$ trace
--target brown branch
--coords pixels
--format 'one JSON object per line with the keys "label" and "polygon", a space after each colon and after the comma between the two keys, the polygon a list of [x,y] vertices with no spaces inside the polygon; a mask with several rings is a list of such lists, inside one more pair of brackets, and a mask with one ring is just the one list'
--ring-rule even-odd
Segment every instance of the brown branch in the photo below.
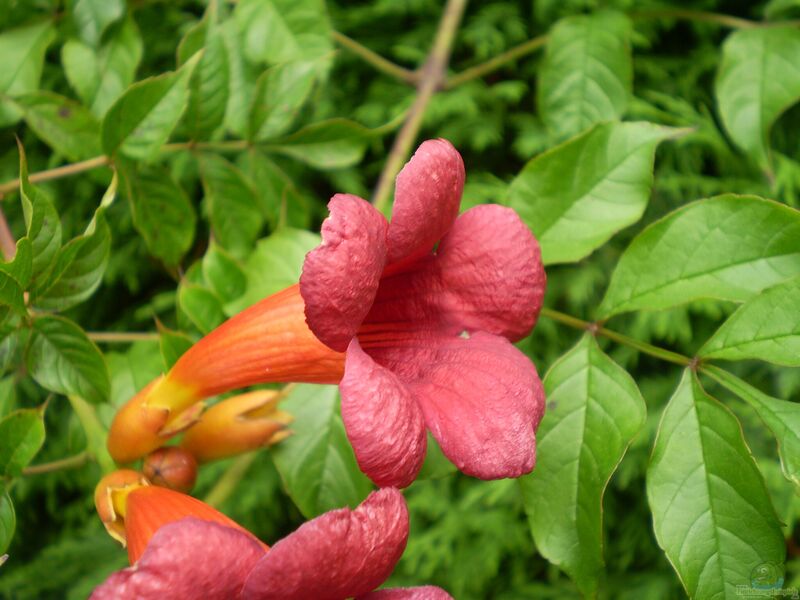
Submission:
{"label": "brown branch", "polygon": [[387,207],[394,179],[406,161],[419,132],[426,109],[431,99],[444,81],[454,39],[468,0],[448,0],[438,27],[433,45],[421,73],[417,88],[417,94],[404,123],[396,137],[378,181],[372,200],[378,210],[383,210]]}

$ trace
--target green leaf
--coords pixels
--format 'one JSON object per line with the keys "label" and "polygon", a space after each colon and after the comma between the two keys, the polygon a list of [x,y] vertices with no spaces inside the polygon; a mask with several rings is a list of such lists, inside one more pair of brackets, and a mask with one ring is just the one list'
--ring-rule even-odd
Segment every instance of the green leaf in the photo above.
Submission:
{"label": "green leaf", "polygon": [[189,93],[188,88],[192,73],[200,58],[198,53],[176,71],[143,80],[132,85],[124,93],[109,109],[102,123],[102,143],[104,152],[111,157],[118,151],[134,159],[150,159],[167,140],[181,117],[187,105]]}
{"label": "green leaf", "polygon": [[[31,281],[33,263],[32,258],[32,245],[28,237],[23,237],[16,243],[16,252],[13,259],[8,262],[0,262],[0,306],[13,308],[18,314],[25,316],[27,312],[24,291]],[[0,313],[8,313],[7,309],[3,309]]]}
{"label": "green leaf", "polygon": [[649,200],[653,179],[654,152],[660,142],[674,134],[675,130],[643,122],[604,124],[531,160],[511,183],[506,201],[532,229],[541,245],[543,258],[546,264],[578,261],[606,242],[617,231],[638,221],[642,216]]}
{"label": "green leaf", "polygon": [[361,502],[372,489],[372,484],[359,470],[351,447],[347,439],[338,408],[339,404],[338,390],[336,386],[319,386],[303,384],[296,386],[286,400],[282,401],[281,408],[296,417],[290,428],[294,434],[274,447],[271,454],[289,495],[306,518],[312,518],[329,510],[347,506],[354,507]]}
{"label": "green leaf", "polygon": [[274,64],[299,59],[317,58],[332,53],[331,30],[323,0],[242,0],[236,6],[235,17],[241,33],[241,40],[246,58],[253,63],[263,62]]}
{"label": "green leaf", "polygon": [[32,277],[35,279],[48,271],[51,267],[61,247],[61,224],[59,216],[52,203],[46,195],[29,182],[26,157],[23,147],[19,143],[20,163],[20,194],[26,227],[27,237],[31,240],[32,248]]}
{"label": "green leaf", "polygon": [[770,163],[768,137],[772,125],[783,112],[800,99],[800,65],[796,59],[800,51],[800,30],[792,27],[769,27],[736,31],[728,37],[722,47],[722,57],[716,79],[716,93],[721,118],[727,130],[737,145],[747,152],[762,168],[768,168]]}
{"label": "green leaf", "polygon": [[247,287],[247,276],[241,264],[232,256],[217,244],[212,242],[202,260],[202,272],[205,280],[213,291],[224,304],[236,301],[245,291]]}
{"label": "green leaf", "polygon": [[583,131],[600,122],[619,119],[625,112],[632,91],[631,22],[625,15],[616,12],[606,11],[593,14],[568,17],[558,22],[549,34],[543,63],[540,68],[537,86],[537,99],[541,117],[554,139],[563,140]]}
{"label": "green leaf", "polygon": [[228,59],[229,83],[229,92],[224,124],[226,129],[241,137],[246,136],[247,120],[252,101],[256,80],[261,71],[246,63],[242,55],[243,51],[238,26],[234,19],[229,19],[220,25],[220,30]]}
{"label": "green leaf", "polygon": [[50,92],[37,92],[18,97],[13,101],[21,110],[27,125],[54,150],[73,161],[78,161],[100,154],[99,133],[99,125],[92,114],[81,105],[69,99]]}
{"label": "green leaf", "polygon": [[[0,556],[3,555],[10,545],[10,543],[13,538],[16,526],[16,518],[13,504],[7,490],[0,486]],[[2,566],[2,558],[0,558],[0,566]]]}
{"label": "green leaf", "polygon": [[225,305],[225,311],[230,317],[262,299],[298,282],[306,254],[320,244],[320,236],[307,231],[287,228],[277,230],[271,235],[258,241],[255,248],[248,257],[244,266],[247,282],[245,293],[236,300]]}
{"label": "green leaf", "polygon": [[75,0],[71,11],[78,31],[82,39],[89,44],[96,46],[99,42],[105,30],[113,23],[123,17],[126,8],[124,0]]}
{"label": "green leaf", "polygon": [[358,163],[363,156],[368,140],[374,135],[370,130],[352,121],[345,119],[333,119],[312,124],[286,137],[274,140],[266,148],[287,155],[319,169],[336,169],[351,166]]}
{"label": "green leaf", "polygon": [[197,218],[190,200],[184,191],[172,178],[169,172],[160,167],[148,167],[134,171],[128,170],[123,171],[127,194],[130,201],[134,225],[144,239],[149,252],[171,266],[178,264],[186,252],[191,248],[194,238]]}
{"label": "green leaf", "polygon": [[41,316],[34,321],[26,359],[28,369],[35,380],[45,388],[56,393],[77,395],[95,404],[106,401],[109,397],[110,385],[107,367],[100,351],[79,326],[66,318],[55,316]]}
{"label": "green leaf", "polygon": [[95,407],[77,395],[69,395],[68,399],[73,411],[78,418],[86,438],[86,449],[93,458],[99,465],[104,474],[114,471],[116,466],[107,449],[108,432],[100,422]]}
{"label": "green leaf", "polygon": [[576,583],[585,596],[595,597],[604,569],[602,524],[603,496],[607,485],[633,438],[645,422],[646,410],[644,400],[631,376],[601,351],[593,337],[587,334],[566,354],[551,367],[544,380],[548,407],[537,434],[537,465],[532,474],[520,478],[525,507],[537,549],[547,560],[563,569]]}
{"label": "green leaf", "polygon": [[183,65],[196,51],[205,50],[189,82],[190,95],[185,117],[192,139],[206,139],[223,123],[229,94],[230,68],[227,52],[222,33],[217,24],[217,4],[213,0],[209,4],[204,19],[187,32],[178,48],[178,62]]}
{"label": "green leaf", "polygon": [[435,438],[428,431],[427,438],[427,449],[424,461],[416,478],[417,481],[432,479],[438,479],[447,476],[456,472],[457,468],[444,454]]}
{"label": "green leaf", "polygon": [[157,322],[159,334],[160,349],[163,360],[167,372],[177,361],[193,344],[193,340],[187,335],[181,332],[172,330],[164,326]]}
{"label": "green leaf", "polygon": [[189,282],[185,279],[180,282],[178,290],[178,307],[203,334],[209,333],[225,320],[225,315],[220,301],[214,293],[202,286]]}
{"label": "green leaf", "polygon": [[656,537],[679,576],[689,596],[695,598],[736,598],[736,585],[751,585],[750,575],[756,567],[765,563],[782,567],[785,557],[784,537],[761,475],[743,438],[740,424],[728,409],[705,393],[690,370],[686,370],[678,387],[663,413],[647,475],[647,495],[652,510]]}
{"label": "green leaf", "polygon": [[302,195],[289,175],[262,152],[258,151],[244,153],[240,157],[239,164],[253,182],[262,212],[269,223],[273,225],[282,224],[290,227],[307,228],[311,225],[312,210],[306,197]]}
{"label": "green leaf", "polygon": [[757,359],[792,367],[800,367],[800,278],[794,278],[765,290],[745,303],[732,315],[723,324],[698,352],[699,357],[729,360]]}
{"label": "green leaf", "polygon": [[[14,96],[34,91],[38,89],[44,62],[45,51],[55,37],[55,30],[50,20],[13,29],[0,33],[0,55],[3,61],[4,68],[0,69],[0,95]],[[0,127],[14,124],[20,117],[19,109],[12,104],[0,102]]]}
{"label": "green leaf", "polygon": [[142,38],[132,18],[127,18],[118,26],[112,28],[99,50],[77,40],[72,39],[67,41],[62,48],[62,61],[67,80],[96,117],[103,117],[108,109],[134,80],[135,73],[142,56]]}
{"label": "green leaf", "polygon": [[635,238],[623,254],[614,272],[607,292],[599,309],[600,316],[606,317],[621,312],[643,309],[660,309],[680,305],[701,297],[744,302],[765,288],[800,274],[800,212],[784,205],[757,197],[728,194],[688,204],[650,225]]}
{"label": "green leaf", "polygon": [[786,479],[790,481],[800,490],[800,404],[771,397],[726,371],[717,367],[706,365],[702,371],[747,403],[755,410],[759,417],[770,430],[777,440],[782,471]]}
{"label": "green leaf", "polygon": [[36,409],[23,409],[12,412],[0,421],[0,474],[7,477],[18,477],[39,451],[45,439],[45,428],[43,420],[44,406]]}
{"label": "green leaf", "polygon": [[113,408],[121,406],[156,377],[164,373],[164,362],[160,352],[156,351],[155,345],[149,341],[136,342],[125,352],[110,352],[106,354],[106,358],[111,378],[111,387],[110,404],[98,406],[98,413],[101,409],[109,408],[111,413],[108,419],[109,424],[113,413]]}
{"label": "green leaf", "polygon": [[213,154],[203,154],[199,159],[202,180],[212,228],[217,241],[236,256],[244,256],[251,249],[263,226],[264,221],[255,192],[252,185],[237,167],[219,155]]}
{"label": "green leaf", "polygon": [[109,258],[111,242],[111,234],[104,215],[105,208],[101,207],[96,212],[85,233],[71,240],[60,249],[53,268],[44,282],[38,286],[32,295],[32,304],[41,309],[62,311],[82,302],[91,296],[101,283]]}
{"label": "green leaf", "polygon": [[283,134],[290,129],[298,113],[309,97],[320,68],[319,62],[303,61],[292,61],[277,66],[264,72],[258,80],[252,106],[249,113],[248,132],[248,139],[252,141],[267,140]]}

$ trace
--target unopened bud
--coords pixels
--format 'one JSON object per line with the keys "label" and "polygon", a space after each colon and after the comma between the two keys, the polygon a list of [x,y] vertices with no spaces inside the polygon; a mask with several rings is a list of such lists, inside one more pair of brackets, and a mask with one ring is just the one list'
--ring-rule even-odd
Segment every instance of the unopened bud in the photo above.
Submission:
{"label": "unopened bud", "polygon": [[198,462],[202,463],[236,455],[279,442],[291,433],[285,428],[293,419],[291,415],[277,409],[277,405],[286,393],[273,390],[260,390],[231,397],[222,401],[208,409],[201,415],[200,420],[185,433],[181,446],[194,455]]}
{"label": "unopened bud", "polygon": [[159,448],[145,457],[142,469],[143,473],[152,484],[187,493],[193,488],[197,477],[197,462],[192,454],[180,447],[173,446]]}

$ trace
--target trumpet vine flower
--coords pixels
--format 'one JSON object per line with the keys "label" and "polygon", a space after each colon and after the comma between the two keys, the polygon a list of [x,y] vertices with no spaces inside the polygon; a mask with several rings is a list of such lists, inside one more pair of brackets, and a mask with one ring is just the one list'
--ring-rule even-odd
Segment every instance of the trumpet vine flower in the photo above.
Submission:
{"label": "trumpet vine flower", "polygon": [[[544,392],[534,365],[512,344],[529,333],[538,318],[546,283],[538,242],[512,209],[496,205],[479,205],[458,216],[466,171],[459,153],[445,139],[424,142],[397,177],[391,222],[357,196],[338,194],[328,203],[330,214],[322,226],[322,244],[307,255],[299,283],[236,316],[190,349],[162,380],[122,410],[136,412],[133,419],[116,419],[111,434],[124,443],[109,442],[114,458],[136,458],[143,446],[160,445],[163,437],[197,418],[188,407],[201,395],[262,381],[308,381],[340,383],[343,421],[361,469],[379,486],[403,487],[413,481],[425,456],[428,429],[447,456],[464,473],[485,479],[519,476],[532,470],[535,463],[535,433],[544,411]],[[166,413],[152,421],[154,411],[166,408]]]}
{"label": "trumpet vine flower", "polygon": [[258,600],[279,599],[337,600],[353,597],[373,599],[388,598],[427,600],[445,600],[451,597],[440,588],[430,587],[372,591],[387,579],[405,549],[408,533],[408,512],[402,496],[396,489],[388,488],[373,493],[355,510],[341,509],[328,512],[308,522],[270,548],[245,529],[211,507],[189,496],[164,488],[150,485],[133,471],[121,471],[106,478],[98,485],[98,511],[107,517],[111,510],[127,541],[131,566],[113,574],[92,593],[91,600],[124,599],[189,598]]}

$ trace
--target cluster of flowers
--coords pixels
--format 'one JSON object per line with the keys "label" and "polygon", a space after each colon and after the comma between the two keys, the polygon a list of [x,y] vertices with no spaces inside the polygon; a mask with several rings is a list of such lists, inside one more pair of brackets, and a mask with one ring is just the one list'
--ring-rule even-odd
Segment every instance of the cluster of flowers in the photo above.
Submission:
{"label": "cluster of flowers", "polygon": [[130,463],[158,449],[171,436],[185,431],[181,445],[202,462],[272,443],[286,436],[290,416],[277,410],[277,392],[253,392],[228,399],[203,412],[203,399],[230,390],[267,382],[339,383],[343,422],[360,468],[380,489],[355,510],[341,509],[314,519],[270,549],[226,517],[188,496],[156,486],[133,471],[98,486],[98,509],[112,535],[127,542],[132,567],[115,574],[95,592],[95,597],[191,597],[192,585],[228,598],[447,598],[445,591],[430,587],[370,592],[387,578],[404,549],[408,532],[408,513],[399,490],[415,480],[426,454],[427,430],[435,437],[443,452],[463,473],[484,479],[516,477],[531,471],[535,463],[535,433],[544,411],[544,391],[532,362],[512,344],[530,333],[541,307],[546,281],[537,240],[511,209],[496,205],[479,205],[458,216],[465,175],[462,158],[447,140],[425,141],[397,177],[391,223],[362,198],[338,193],[328,204],[330,215],[322,227],[322,244],[306,256],[300,283],[265,299],[227,321],[188,350],[167,374],[148,385],[117,413],[109,434],[109,451],[118,462]]}

